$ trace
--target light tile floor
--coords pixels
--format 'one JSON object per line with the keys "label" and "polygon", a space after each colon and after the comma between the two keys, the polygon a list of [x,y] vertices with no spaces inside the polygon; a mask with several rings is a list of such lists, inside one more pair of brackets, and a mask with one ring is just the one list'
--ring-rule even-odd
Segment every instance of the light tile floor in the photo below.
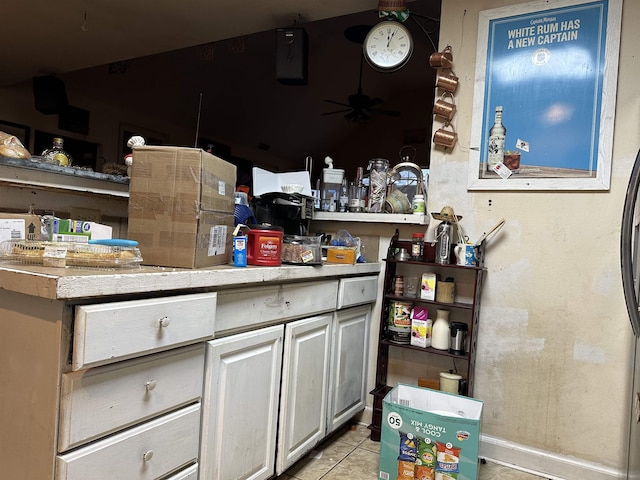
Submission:
{"label": "light tile floor", "polygon": [[[375,442],[370,439],[370,433],[366,426],[358,424],[344,429],[340,432],[318,446],[306,457],[299,461],[276,480],[378,480],[379,442]],[[492,462],[486,462],[480,466],[479,480],[540,480],[542,477],[506,467]]]}

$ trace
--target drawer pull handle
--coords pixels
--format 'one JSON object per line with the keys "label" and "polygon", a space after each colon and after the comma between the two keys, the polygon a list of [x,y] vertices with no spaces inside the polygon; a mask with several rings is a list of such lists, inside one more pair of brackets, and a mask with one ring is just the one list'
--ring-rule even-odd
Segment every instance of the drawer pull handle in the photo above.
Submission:
{"label": "drawer pull handle", "polygon": [[143,460],[143,461],[147,462],[151,460],[153,456],[154,453],[153,450],[149,450],[149,451],[144,452],[142,456]]}
{"label": "drawer pull handle", "polygon": [[169,326],[170,324],[170,322],[169,318],[165,316],[166,317],[162,317],[158,322],[159,327],[161,328],[165,328]]}
{"label": "drawer pull handle", "polygon": [[145,382],[145,387],[147,391],[151,391],[155,389],[157,385],[157,381],[153,380]]}

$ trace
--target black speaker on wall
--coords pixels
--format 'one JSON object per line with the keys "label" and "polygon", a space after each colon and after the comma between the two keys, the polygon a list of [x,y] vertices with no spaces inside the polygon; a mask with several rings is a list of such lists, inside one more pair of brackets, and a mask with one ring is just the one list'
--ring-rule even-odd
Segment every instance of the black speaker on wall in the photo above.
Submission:
{"label": "black speaker on wall", "polygon": [[59,113],[68,106],[68,101],[66,92],[66,88],[62,80],[52,75],[42,76],[33,77],[32,80],[35,108],[40,112],[47,115]]}
{"label": "black speaker on wall", "polygon": [[308,81],[308,36],[305,30],[301,27],[292,27],[290,28],[278,28],[276,31],[276,77],[279,82],[286,85],[306,85]]}

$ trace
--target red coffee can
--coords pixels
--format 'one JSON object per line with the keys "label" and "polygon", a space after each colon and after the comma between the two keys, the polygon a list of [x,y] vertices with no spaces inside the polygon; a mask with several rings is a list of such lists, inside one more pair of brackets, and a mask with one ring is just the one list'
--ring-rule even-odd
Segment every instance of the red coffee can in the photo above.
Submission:
{"label": "red coffee can", "polygon": [[281,258],[282,244],[284,232],[282,227],[277,226],[255,225],[251,225],[250,229],[247,233],[248,238],[247,253],[247,264],[251,265],[268,266],[281,266]]}

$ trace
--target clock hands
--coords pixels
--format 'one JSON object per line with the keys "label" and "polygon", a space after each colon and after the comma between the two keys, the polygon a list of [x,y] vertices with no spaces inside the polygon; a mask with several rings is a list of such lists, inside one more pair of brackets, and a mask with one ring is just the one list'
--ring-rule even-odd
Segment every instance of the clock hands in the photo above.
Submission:
{"label": "clock hands", "polygon": [[388,49],[390,46],[391,41],[395,35],[397,31],[398,30],[394,30],[394,31],[389,38],[389,34],[388,36],[387,47]]}

